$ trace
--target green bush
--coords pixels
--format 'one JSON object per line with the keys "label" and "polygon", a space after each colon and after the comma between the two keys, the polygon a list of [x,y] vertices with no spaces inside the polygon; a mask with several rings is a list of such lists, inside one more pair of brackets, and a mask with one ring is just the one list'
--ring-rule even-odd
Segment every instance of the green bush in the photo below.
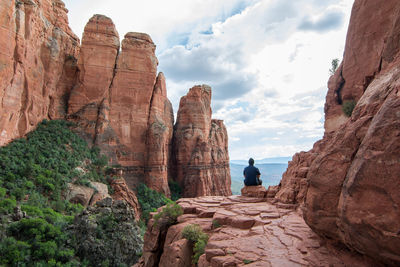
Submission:
{"label": "green bush", "polygon": [[155,212],[158,208],[163,206],[169,203],[172,203],[172,201],[160,193],[147,187],[145,184],[141,183],[137,188],[137,196],[142,212],[142,219],[146,223],[147,223],[150,217],[150,212]]}
{"label": "green bush", "polygon": [[171,193],[171,199],[174,201],[178,200],[180,197],[181,199],[182,189],[178,183],[174,181],[168,181],[169,188]]}
{"label": "green bush", "polygon": [[75,168],[81,165],[88,160],[92,162],[84,167],[88,170],[88,177],[80,177],[83,178],[92,178],[106,183],[104,165],[107,161],[104,157],[100,155],[98,149],[89,149],[86,142],[76,134],[72,132],[69,128],[72,124],[63,120],[47,121],[45,120],[37,126],[36,130],[29,133],[26,138],[17,139],[8,145],[0,148],[0,186],[7,190],[8,197],[13,197],[17,200],[21,200],[27,195],[31,196],[34,193],[39,193],[50,201],[59,200],[62,190],[66,189],[67,183],[79,176]]}
{"label": "green bush", "polygon": [[196,264],[198,263],[199,258],[203,253],[204,255],[206,244],[207,246],[208,236],[207,239],[201,239],[197,241],[194,245],[193,251],[194,253],[192,260],[193,263]]}
{"label": "green bush", "polygon": [[26,259],[30,258],[30,248],[31,246],[27,243],[22,241],[18,241],[12,237],[6,237],[5,239],[0,241],[0,265],[22,266],[26,266]]}
{"label": "green bush", "polygon": [[212,228],[215,229],[221,227],[221,225],[218,221],[218,220],[213,219],[212,222]]}
{"label": "green bush", "polygon": [[13,210],[16,206],[16,201],[15,199],[5,198],[7,199],[0,200],[0,214],[8,214],[13,212]]}
{"label": "green bush", "polygon": [[155,221],[154,225],[160,227],[172,225],[176,223],[179,216],[183,214],[183,209],[178,204],[174,203],[168,203],[160,212],[154,215],[154,219]]}
{"label": "green bush", "polygon": [[184,238],[194,243],[195,242],[204,234],[200,226],[196,224],[191,224],[186,226],[185,226],[181,233]]}
{"label": "green bush", "polygon": [[339,59],[335,58],[337,59],[333,59],[331,63],[331,69],[329,69],[330,74],[333,75],[334,75],[339,65]]}
{"label": "green bush", "polygon": [[3,199],[6,195],[7,190],[4,188],[0,187],[0,199]]}
{"label": "green bush", "polygon": [[182,237],[183,237],[188,240],[194,244],[193,250],[194,254],[192,259],[193,263],[193,264],[197,264],[199,257],[203,254],[208,241],[208,235],[204,233],[199,225],[195,224],[191,224],[186,226],[185,226],[183,230],[182,231]]}
{"label": "green bush", "polygon": [[[73,250],[65,247],[68,236],[62,231],[63,217],[60,213],[56,215],[54,211],[46,210],[42,213],[52,214],[46,220],[41,218],[24,218],[17,222],[11,224],[8,228],[8,234],[14,239],[8,239],[0,244],[0,248],[9,245],[7,242],[14,242],[14,247],[18,245],[21,255],[25,255],[24,259],[18,258],[19,263],[29,264],[30,262],[36,263],[52,261],[58,264],[62,264],[72,260],[74,254]],[[9,257],[12,251],[3,249],[6,261],[15,265],[15,261],[10,262]],[[48,221],[57,221],[58,223],[53,224]],[[24,244],[30,244],[27,246]]]}
{"label": "green bush", "polygon": [[347,100],[343,102],[342,106],[342,110],[344,114],[348,117],[350,117],[351,116],[354,109],[356,105],[356,101],[354,100]]}
{"label": "green bush", "polygon": [[[15,140],[6,146],[0,148],[0,212],[1,216],[0,225],[0,266],[85,266],[85,259],[78,257],[71,245],[75,237],[68,229],[71,225],[76,214],[82,212],[83,208],[80,204],[73,204],[61,198],[62,193],[73,180],[94,180],[107,183],[105,174],[107,159],[99,154],[99,148],[90,149],[85,141],[76,134],[70,130],[71,123],[64,121],[49,121],[45,120],[24,138]],[[10,216],[18,204],[28,217],[17,222],[11,223]],[[76,167],[85,168],[85,174],[77,172]],[[103,227],[107,222],[106,218],[99,227]]]}

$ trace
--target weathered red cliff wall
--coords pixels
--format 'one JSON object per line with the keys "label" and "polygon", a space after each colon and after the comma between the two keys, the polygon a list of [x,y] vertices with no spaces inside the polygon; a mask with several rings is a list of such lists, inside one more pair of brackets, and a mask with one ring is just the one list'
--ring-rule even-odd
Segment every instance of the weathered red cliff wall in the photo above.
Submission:
{"label": "weathered red cliff wall", "polygon": [[155,55],[155,46],[149,35],[142,33],[128,33],[123,40],[120,53],[119,36],[111,19],[101,15],[95,15],[89,21],[85,28],[82,41],[82,47],[78,62],[79,76],[78,82],[72,91],[69,103],[69,119],[73,120],[79,124],[79,129],[89,142],[99,147],[103,153],[110,157],[112,164],[120,164],[124,170],[123,175],[129,187],[134,188],[139,182],[145,182],[150,187],[167,195],[171,194],[168,187],[168,166],[170,162],[173,121],[173,115],[172,106],[167,97],[165,79],[162,73],[157,76],[157,69],[158,61]]}
{"label": "weathered red cliff wall", "polygon": [[164,74],[159,72],[151,101],[146,140],[147,155],[145,171],[145,181],[148,186],[160,192],[163,192],[167,195],[169,195],[168,179],[172,179],[170,170],[172,147],[173,128],[174,116],[172,106],[167,97],[166,84]]}
{"label": "weathered red cliff wall", "polygon": [[211,195],[231,195],[228,144],[228,138],[226,129],[222,120],[211,120],[211,88],[206,85],[192,87],[188,94],[181,99],[174,131],[173,150],[176,167],[176,179],[183,188],[183,193],[185,197],[191,197]]}
{"label": "weathered red cliff wall", "polygon": [[106,119],[110,104],[110,87],[114,77],[114,71],[117,57],[120,45],[119,36],[111,19],[101,15],[95,15],[90,19],[85,28],[83,35],[78,64],[79,73],[77,82],[72,91],[69,99],[68,118],[78,123],[82,134],[92,144],[96,141],[100,126],[105,122],[100,119]]}
{"label": "weathered red cliff wall", "polygon": [[[185,171],[186,187],[197,188],[196,195],[230,195],[230,180],[227,144],[227,133],[222,121],[211,120],[211,91],[205,103],[200,103],[199,109],[205,108],[203,121],[199,123],[195,113],[189,116],[185,123],[203,131],[203,139],[194,142],[186,153],[194,157],[178,167],[172,165],[172,151],[181,151],[179,142],[172,150],[173,128],[174,120],[172,106],[167,97],[165,77],[162,73],[157,74],[158,61],[155,55],[155,45],[148,34],[128,32],[120,45],[118,33],[111,19],[102,15],[94,15],[85,26],[81,48],[78,39],[69,29],[66,10],[61,0],[37,0],[33,1],[3,1],[0,5],[0,44],[3,49],[0,55],[0,115],[0,145],[22,136],[35,127],[37,123],[44,119],[66,118],[77,123],[77,131],[92,145],[100,148],[110,159],[110,164],[120,164],[127,184],[132,190],[139,183],[144,182],[150,187],[169,196],[168,178],[172,179],[171,168],[181,173],[181,167],[189,167],[190,171]],[[202,178],[195,182],[197,174]]]}
{"label": "weathered red cliff wall", "polygon": [[73,34],[68,25],[67,10],[61,0],[37,0],[23,1],[7,0],[0,3],[0,115],[0,145],[4,145],[13,139],[23,136],[37,125],[42,119],[54,119],[64,117],[67,108],[66,103],[70,91],[74,83],[76,68],[76,60],[79,49],[79,39]]}
{"label": "weathered red cliff wall", "polygon": [[[354,4],[342,64],[328,83],[329,89],[326,100],[325,111],[326,117],[324,138],[316,144],[310,152],[303,152],[295,156],[283,178],[281,188],[275,197],[281,201],[304,203],[304,217],[309,226],[319,234],[344,243],[350,248],[390,265],[400,265],[400,112],[400,7],[395,0],[380,2],[369,0],[356,0]],[[341,108],[343,101],[352,99],[358,102],[350,118],[344,115]]]}

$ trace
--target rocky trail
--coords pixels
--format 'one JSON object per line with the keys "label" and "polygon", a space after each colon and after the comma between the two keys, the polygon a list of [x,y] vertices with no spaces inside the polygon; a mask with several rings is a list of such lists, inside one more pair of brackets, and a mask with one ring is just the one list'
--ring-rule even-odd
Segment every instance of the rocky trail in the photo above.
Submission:
{"label": "rocky trail", "polygon": [[315,234],[304,221],[300,209],[296,210],[294,205],[268,203],[267,198],[259,198],[240,196],[231,196],[229,197],[205,197],[180,199],[178,203],[184,209],[184,214],[178,218],[178,224],[172,226],[162,233],[150,221],[148,231],[145,236],[145,243],[143,256],[136,266],[160,266],[191,266],[192,245],[180,235],[184,227],[189,224],[198,224],[210,236],[204,254],[200,257],[198,267],[254,266],[374,266],[364,259],[345,249],[338,248],[328,243]]}

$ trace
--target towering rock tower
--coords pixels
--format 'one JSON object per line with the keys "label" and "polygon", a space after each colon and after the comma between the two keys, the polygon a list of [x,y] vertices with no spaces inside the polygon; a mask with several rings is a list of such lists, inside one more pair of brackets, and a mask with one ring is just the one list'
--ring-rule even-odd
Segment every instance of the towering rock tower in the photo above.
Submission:
{"label": "towering rock tower", "polygon": [[168,177],[168,168],[173,126],[173,115],[172,106],[167,97],[166,92],[165,79],[162,73],[157,76],[157,69],[158,61],[155,55],[155,46],[149,35],[142,33],[127,33],[122,43],[121,51],[119,51],[119,36],[111,19],[101,15],[95,15],[89,21],[84,30],[81,51],[78,62],[80,72],[78,82],[71,94],[69,105],[69,118],[77,122],[81,130],[89,142],[98,147],[111,158],[113,164],[120,164],[124,170],[124,177],[129,187],[133,188],[140,182],[145,182],[151,187],[169,196]]}
{"label": "towering rock tower", "polygon": [[[94,15],[87,24],[84,30],[81,46],[78,39],[72,32],[68,25],[67,10],[61,0],[30,0],[23,1],[7,0],[0,3],[0,104],[0,146],[5,144],[16,138],[22,137],[44,119],[67,119],[76,123],[76,128],[91,146],[96,146],[110,158],[110,164],[120,166],[127,185],[133,190],[139,183],[146,183],[149,187],[169,196],[168,179],[173,179],[172,170],[176,170],[178,174],[177,180],[185,187],[185,195],[191,196],[204,195],[230,195],[230,181],[227,145],[227,133],[222,121],[212,120],[210,107],[211,91],[209,87],[196,87],[187,95],[188,105],[182,105],[177,128],[175,147],[172,147],[174,117],[171,103],[168,99],[165,78],[162,73],[157,73],[158,60],[155,55],[156,46],[148,34],[128,32],[121,43],[115,26],[111,19],[102,15]],[[182,125],[191,125],[197,131],[194,135],[196,140],[183,141],[180,136],[184,130]],[[174,164],[173,150],[178,153],[177,161],[178,165]],[[192,111],[189,102],[194,99]]]}
{"label": "towering rock tower", "polygon": [[185,197],[192,197],[208,195],[231,195],[231,185],[229,165],[228,144],[228,138],[226,128],[221,120],[211,120],[211,88],[206,85],[192,87],[186,96],[183,96],[180,101],[177,120],[174,130],[174,139],[173,143],[174,159],[176,166],[176,179],[183,188]]}

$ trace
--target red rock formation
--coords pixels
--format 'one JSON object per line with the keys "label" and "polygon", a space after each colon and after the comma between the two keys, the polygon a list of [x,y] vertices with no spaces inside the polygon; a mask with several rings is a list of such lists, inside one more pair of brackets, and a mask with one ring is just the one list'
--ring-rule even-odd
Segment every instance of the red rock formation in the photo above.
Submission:
{"label": "red rock formation", "polygon": [[[275,199],[283,203],[288,203],[292,204],[303,203],[307,192],[308,186],[308,181],[307,177],[309,170],[310,165],[318,155],[319,152],[322,151],[325,144],[325,140],[320,140],[314,144],[313,149],[307,152],[301,152],[297,153],[293,156],[291,161],[289,162],[288,167],[284,174],[282,175],[282,179],[278,187],[278,191],[275,195]],[[271,191],[276,191],[276,188],[271,188]]]}
{"label": "red rock formation", "polygon": [[165,78],[163,73],[159,73],[152,97],[151,101],[146,140],[147,154],[145,173],[145,183],[151,188],[159,192],[163,192],[166,196],[170,197],[170,191],[168,186],[169,170],[171,150],[174,118],[172,106],[167,97]]}
{"label": "red rock formation", "polygon": [[135,220],[139,220],[141,215],[139,203],[135,194],[132,190],[129,189],[124,179],[122,178],[118,178],[120,179],[114,179],[109,181],[110,184],[114,191],[112,195],[112,199],[115,200],[124,200],[133,210],[135,214]]}
{"label": "red rock formation", "polygon": [[[67,118],[77,123],[77,129],[89,144],[97,146],[111,159],[109,163],[122,165],[124,178],[131,189],[135,188],[138,183],[145,182],[149,187],[170,196],[168,179],[170,175],[173,128],[173,113],[171,104],[167,97],[165,79],[162,73],[157,76],[158,61],[155,55],[155,46],[149,35],[142,33],[127,33],[120,48],[119,36],[111,19],[101,15],[94,15],[89,21],[84,30],[81,49],[79,41],[69,28],[64,4],[58,0],[13,1],[0,4],[1,22],[0,39],[4,52],[0,53],[0,115],[0,145],[25,134],[43,119]],[[184,122],[202,131],[203,139],[194,140],[190,147],[190,162],[179,162],[178,170],[184,166],[190,170],[185,173],[186,188],[197,188],[195,194],[230,194],[227,142],[227,133],[222,121],[211,120],[211,91],[209,90],[206,102],[199,104],[199,108],[205,108],[202,122],[197,121],[195,113]],[[199,182],[193,181],[198,174],[200,177]]]}
{"label": "red rock formation", "polygon": [[166,95],[166,89],[164,77],[161,73],[156,81],[158,59],[155,56],[155,46],[148,34],[138,33],[127,33],[122,43],[122,51],[118,57],[115,77],[111,88],[110,125],[118,139],[111,138],[106,142],[108,146],[115,150],[118,163],[125,167],[124,177],[129,187],[133,188],[140,182],[146,181],[150,187],[169,196],[168,179],[168,166],[170,154],[170,146],[173,126],[172,107]]}
{"label": "red rock formation", "polygon": [[307,226],[299,213],[295,210],[283,208],[267,203],[265,199],[236,196],[229,197],[201,197],[189,199],[181,199],[177,202],[184,209],[184,214],[178,218],[178,223],[166,229],[155,226],[153,219],[149,221],[148,230],[145,234],[143,256],[134,267],[171,266],[189,266],[193,252],[192,244],[182,237],[181,233],[184,227],[190,224],[198,224],[209,237],[205,252],[199,259],[198,267],[219,266],[269,266],[375,266],[371,261],[366,260],[343,249],[337,249],[319,237]]}
{"label": "red rock formation", "polygon": [[111,158],[112,164],[120,164],[125,168],[124,176],[130,188],[134,188],[140,182],[145,182],[149,187],[169,196],[168,179],[168,166],[170,162],[171,145],[173,125],[173,115],[172,106],[167,97],[165,79],[161,72],[156,80],[158,60],[155,56],[155,46],[148,34],[138,33],[127,33],[122,43],[122,49],[119,54],[119,36],[111,19],[101,15],[95,15],[89,21],[85,28],[80,56],[78,61],[79,75],[78,83],[72,91],[69,103],[69,119],[73,120],[78,123],[83,136],[91,143],[99,147],[104,154]]}
{"label": "red rock formation", "polygon": [[[107,113],[110,105],[110,87],[114,77],[114,71],[119,48],[119,36],[111,19],[102,15],[94,15],[89,21],[86,26],[83,35],[81,48],[78,61],[79,75],[78,80],[70,95],[68,112],[69,114],[69,119],[78,123],[81,129],[82,136],[86,137],[86,140],[93,144],[101,127],[103,122],[108,119]],[[98,115],[103,114],[103,116]]]}
{"label": "red rock formation", "polygon": [[227,132],[222,120],[211,120],[211,88],[205,85],[192,87],[188,94],[181,98],[178,113],[177,121],[174,130],[174,138],[173,145],[176,168],[176,181],[183,187],[184,197],[190,197],[212,195],[231,195],[228,147]]}
{"label": "red rock formation", "polygon": [[374,77],[388,64],[393,60],[399,48],[398,35],[399,30],[398,13],[398,1],[394,0],[385,1],[385,6],[375,1],[365,0],[359,0],[354,3],[346,41],[344,57],[340,66],[334,76],[332,76],[328,83],[329,89],[325,106],[325,131],[330,132],[338,129],[341,125],[347,121],[347,117],[342,113],[341,106],[344,100],[359,100]]}
{"label": "red rock formation", "polygon": [[244,186],[241,190],[241,195],[243,196],[261,198],[266,198],[267,196],[267,190],[264,186],[260,185],[258,186]]}
{"label": "red rock formation", "polygon": [[79,48],[79,40],[71,31],[68,25],[67,10],[61,0],[40,0],[22,1],[8,0],[1,2],[0,7],[0,99],[0,145],[4,145],[13,139],[24,135],[35,127],[40,120],[60,118],[65,115],[67,97],[73,85],[75,77],[75,63]]}
{"label": "red rock formation", "polygon": [[[311,152],[303,153],[291,163],[285,175],[293,178],[282,182],[282,186],[276,197],[282,201],[291,202],[302,202],[305,198],[304,216],[310,227],[319,234],[343,243],[350,248],[386,264],[396,266],[400,264],[400,185],[399,181],[400,165],[400,80],[400,7],[395,0],[379,3],[369,0],[356,0],[353,8],[343,61],[339,69],[329,82],[329,89],[325,109],[326,114],[325,133],[324,137]],[[350,118],[343,117],[340,103],[347,99],[356,99],[357,104]],[[307,190],[297,190],[297,185],[306,181],[309,185]],[[304,180],[307,167],[307,174]]]}

